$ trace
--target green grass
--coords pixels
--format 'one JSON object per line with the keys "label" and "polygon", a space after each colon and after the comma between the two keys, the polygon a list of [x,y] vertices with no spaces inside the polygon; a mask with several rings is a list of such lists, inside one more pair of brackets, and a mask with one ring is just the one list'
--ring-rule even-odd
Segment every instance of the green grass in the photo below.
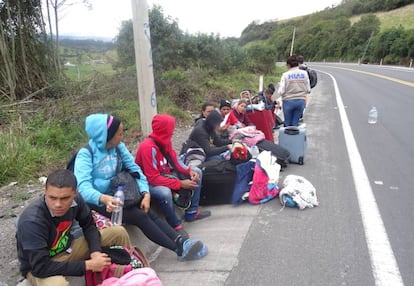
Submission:
{"label": "green grass", "polygon": [[37,176],[44,175],[41,170],[42,166],[46,166],[52,153],[48,150],[44,148],[38,148],[32,144],[31,139],[27,134],[16,131],[12,129],[8,129],[0,138],[0,185],[8,184],[10,179],[13,179],[14,181],[23,182],[29,178],[33,178]]}
{"label": "green grass", "polygon": [[25,191],[19,191],[15,193],[14,192],[12,196],[13,202],[18,203],[25,201],[31,198],[31,195]]}
{"label": "green grass", "polygon": [[[379,12],[374,14],[380,19],[381,25],[381,32],[388,30],[391,28],[396,27],[402,26],[405,30],[414,29],[414,3],[401,8],[386,12]],[[364,14],[356,16],[350,18],[351,23],[357,22]]]}
{"label": "green grass", "polygon": [[401,25],[403,27],[407,30],[412,29],[414,29],[414,4],[412,4],[402,8],[387,12],[383,13],[378,13],[377,16],[380,19],[381,23],[381,29],[382,31],[387,30],[393,27],[397,27]]}
{"label": "green grass", "polygon": [[84,65],[66,66],[64,67],[64,71],[67,76],[69,79],[74,81],[89,80],[97,73],[101,73],[107,75],[112,75],[116,73],[112,68],[112,64],[91,64],[93,65],[88,64],[90,65]]}
{"label": "green grass", "polygon": [[[65,167],[67,162],[74,152],[88,141],[84,128],[84,121],[86,116],[92,113],[109,113],[119,116],[128,130],[124,139],[126,145],[133,149],[142,138],[136,76],[135,71],[119,74],[114,71],[109,63],[99,65],[82,65],[78,67],[66,67],[65,72],[70,80],[56,83],[56,96],[40,100],[22,112],[17,113],[14,117],[7,113],[0,113],[0,117],[11,124],[0,125],[0,186],[16,181],[22,184],[46,175],[52,170]],[[157,113],[166,113],[176,117],[177,121],[186,122],[192,122],[192,114],[198,113],[203,102],[207,100],[219,103],[220,99],[229,99],[238,98],[240,91],[244,88],[249,88],[257,92],[259,81],[259,75],[243,72],[235,72],[229,75],[219,75],[212,71],[195,70],[190,72],[181,70],[169,73],[167,89],[157,92]],[[276,69],[271,75],[266,75],[263,82],[264,86],[270,83],[277,83],[282,70]],[[180,99],[183,91],[188,93],[185,106],[177,104],[175,100]],[[24,199],[24,194],[16,194],[15,200]],[[181,78],[183,82],[176,83]]]}

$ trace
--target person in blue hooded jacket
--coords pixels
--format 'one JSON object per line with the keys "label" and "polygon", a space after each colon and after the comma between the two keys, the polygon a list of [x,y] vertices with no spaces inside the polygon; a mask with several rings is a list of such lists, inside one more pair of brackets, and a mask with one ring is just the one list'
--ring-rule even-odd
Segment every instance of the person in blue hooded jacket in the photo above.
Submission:
{"label": "person in blue hooded jacket", "polygon": [[90,139],[89,144],[91,151],[85,148],[81,148],[77,155],[74,166],[74,172],[78,182],[78,189],[83,198],[91,208],[110,218],[112,212],[117,206],[117,201],[111,193],[110,182],[117,175],[119,156],[123,167],[127,168],[130,172],[139,174],[136,179],[140,190],[143,195],[143,199],[139,205],[134,206],[123,209],[123,217],[122,221],[126,224],[131,224],[137,226],[152,241],[164,247],[176,252],[179,261],[192,260],[204,257],[208,253],[207,248],[199,239],[190,239],[179,234],[164,220],[158,217],[150,208],[150,199],[149,186],[146,178],[139,166],[135,163],[133,157],[125,145],[122,141],[124,129],[123,125],[119,118],[106,114],[94,114],[87,116],[85,122],[85,130]]}

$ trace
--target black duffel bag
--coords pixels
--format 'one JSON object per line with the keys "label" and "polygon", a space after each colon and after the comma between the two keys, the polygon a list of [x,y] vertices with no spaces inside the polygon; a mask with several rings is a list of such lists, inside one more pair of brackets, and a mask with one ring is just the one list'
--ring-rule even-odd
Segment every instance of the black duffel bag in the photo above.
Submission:
{"label": "black duffel bag", "polygon": [[237,175],[236,166],[228,160],[211,160],[203,163],[198,167],[203,171],[202,184],[200,198],[200,205],[207,205],[230,204],[232,199],[233,191],[236,181]]}

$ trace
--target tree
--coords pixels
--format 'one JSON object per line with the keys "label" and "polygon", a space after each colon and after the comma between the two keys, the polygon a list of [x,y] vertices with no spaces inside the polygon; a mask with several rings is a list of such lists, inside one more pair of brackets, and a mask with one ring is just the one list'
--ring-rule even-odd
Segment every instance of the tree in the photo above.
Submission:
{"label": "tree", "polygon": [[178,67],[183,60],[183,32],[179,29],[178,24],[173,18],[164,16],[162,8],[155,4],[151,10],[150,8],[149,16],[151,39],[151,43],[153,55],[154,67],[156,71],[160,72]]}
{"label": "tree", "polygon": [[374,58],[378,61],[385,58],[387,63],[397,63],[409,55],[409,39],[408,37],[409,33],[405,31],[403,27],[396,27],[383,32],[376,37],[375,36],[372,52]]}
{"label": "tree", "polygon": [[0,19],[1,23],[0,32],[0,37],[1,41],[0,48],[0,94],[2,99],[7,99],[11,101],[19,100],[29,95],[34,96],[38,90],[40,90],[49,84],[50,80],[54,78],[54,69],[50,61],[50,44],[46,39],[44,24],[40,0],[24,1],[26,0],[8,0],[0,3]]}
{"label": "tree", "polygon": [[245,48],[246,56],[247,59],[245,64],[249,71],[256,73],[263,73],[270,74],[274,65],[276,58],[276,52],[271,46],[266,44],[262,42],[257,42],[252,44]]}
{"label": "tree", "polygon": [[118,58],[118,62],[117,66],[123,67],[127,67],[135,64],[134,36],[133,29],[133,24],[132,20],[122,21],[120,30],[116,38],[116,43]]}
{"label": "tree", "polygon": [[188,35],[184,38],[184,54],[186,59],[186,67],[196,66],[198,68],[202,68],[206,69],[211,68],[218,68],[221,64],[224,54],[221,44],[221,40],[218,36],[210,35],[200,33],[196,36],[192,36]]}
{"label": "tree", "polygon": [[[149,12],[150,31],[151,39],[152,54],[154,65],[154,72],[159,75],[163,71],[177,67],[183,60],[182,56],[183,46],[183,34],[175,20],[164,16],[161,6],[154,5],[154,6]],[[120,66],[130,66],[135,64],[135,57],[133,35],[133,24],[131,19],[122,23],[120,31],[117,37],[116,37],[117,51]]]}
{"label": "tree", "polygon": [[350,35],[349,44],[349,49],[352,53],[357,59],[363,55],[363,51],[365,50],[371,36],[377,34],[380,29],[380,22],[378,18],[373,14],[369,14],[361,17],[361,19],[352,26]]}
{"label": "tree", "polygon": [[407,31],[407,43],[408,49],[407,56],[409,59],[413,59],[414,57],[414,29],[412,29]]}
{"label": "tree", "polygon": [[246,55],[243,51],[239,45],[238,40],[233,38],[230,38],[223,41],[222,40],[223,56],[222,60],[218,68],[224,73],[239,69],[241,67],[243,67],[246,60]]}
{"label": "tree", "polygon": [[[59,15],[60,11],[65,9],[71,6],[76,5],[80,3],[84,4],[88,9],[92,9],[92,6],[89,0],[83,0],[79,2],[81,0],[75,0],[71,1],[65,0],[46,0],[46,4],[48,24],[50,38],[53,42],[54,39],[54,52],[53,56],[55,67],[58,73],[59,77],[61,77],[61,65],[59,49],[59,19]],[[53,12],[53,18],[51,12],[51,8]]]}

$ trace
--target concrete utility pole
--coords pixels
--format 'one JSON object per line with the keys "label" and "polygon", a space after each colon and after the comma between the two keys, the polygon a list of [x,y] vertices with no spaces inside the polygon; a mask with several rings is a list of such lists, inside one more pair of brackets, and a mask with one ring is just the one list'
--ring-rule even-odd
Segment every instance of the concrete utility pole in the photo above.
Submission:
{"label": "concrete utility pole", "polygon": [[259,78],[259,92],[263,91],[263,80],[264,76],[262,75],[260,75]]}
{"label": "concrete utility pole", "polygon": [[153,72],[152,49],[151,48],[149,20],[148,13],[148,8],[146,0],[131,0],[132,5],[133,19],[134,42],[136,63],[138,87],[138,94],[140,111],[141,129],[144,137],[145,136],[149,135],[152,129],[151,126],[152,117],[157,114],[157,107],[156,96]]}
{"label": "concrete utility pole", "polygon": [[365,56],[370,43],[374,33],[374,31],[372,31],[367,43],[367,44],[364,50],[361,60],[364,62],[365,60]]}
{"label": "concrete utility pole", "polygon": [[293,54],[294,48],[295,36],[296,28],[294,27],[292,38],[291,44],[290,55],[291,57]]}

